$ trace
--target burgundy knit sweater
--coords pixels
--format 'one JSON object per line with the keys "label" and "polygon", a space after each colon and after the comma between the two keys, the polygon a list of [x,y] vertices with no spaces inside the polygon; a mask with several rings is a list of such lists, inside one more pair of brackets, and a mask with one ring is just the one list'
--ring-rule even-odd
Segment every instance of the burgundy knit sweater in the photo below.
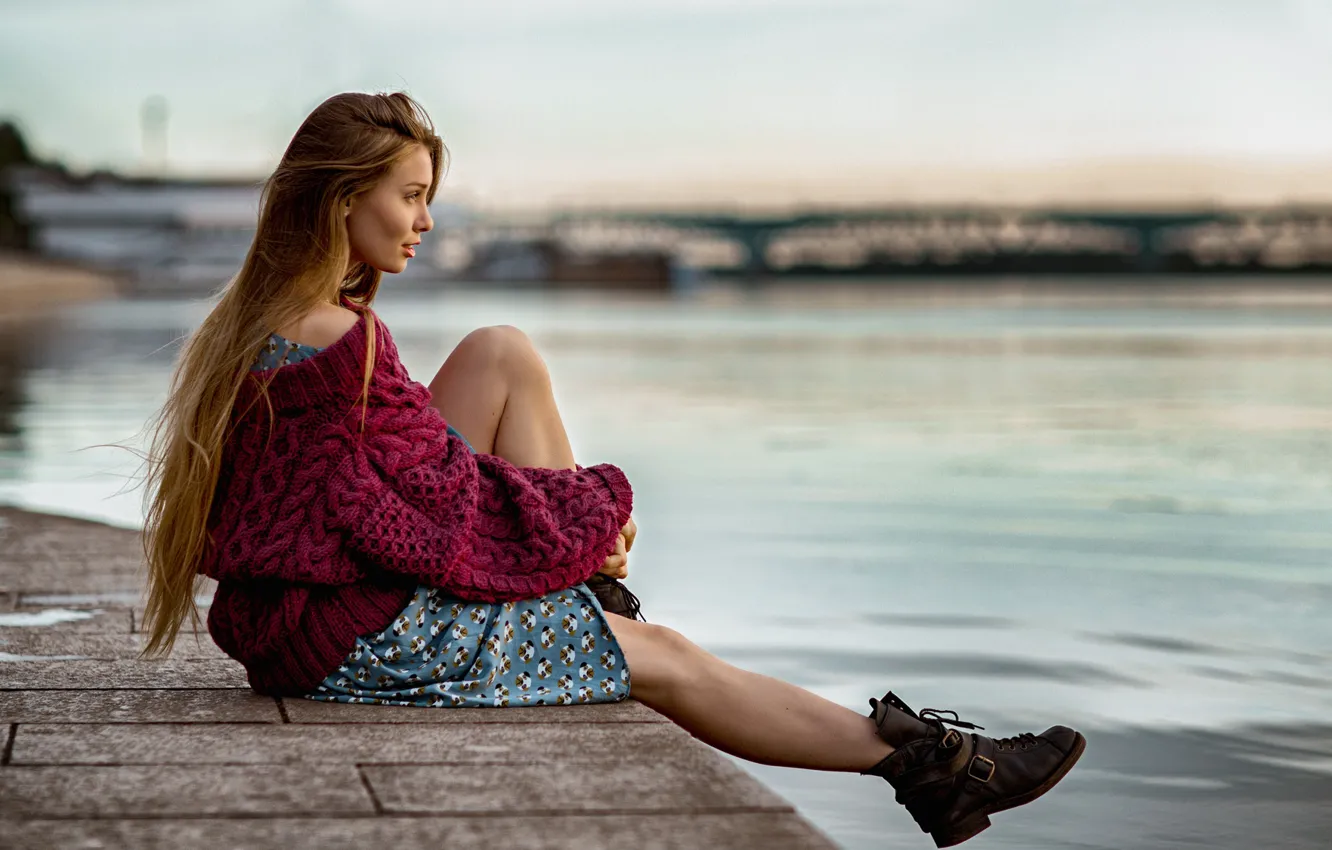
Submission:
{"label": "burgundy knit sweater", "polygon": [[[632,490],[622,471],[608,463],[572,471],[516,467],[496,456],[471,453],[462,440],[450,435],[426,388],[408,377],[388,330],[372,311],[363,310],[356,326],[317,355],[270,372],[249,373],[237,400],[208,527],[211,543],[199,569],[219,582],[208,618],[208,630],[219,647],[245,666],[251,686],[261,694],[306,694],[341,664],[359,636],[384,629],[401,612],[418,584],[429,584],[468,600],[505,601],[533,597],[587,580],[600,568],[632,510]],[[375,323],[377,352],[362,433],[360,400],[369,320]],[[270,378],[271,415],[258,386]]]}

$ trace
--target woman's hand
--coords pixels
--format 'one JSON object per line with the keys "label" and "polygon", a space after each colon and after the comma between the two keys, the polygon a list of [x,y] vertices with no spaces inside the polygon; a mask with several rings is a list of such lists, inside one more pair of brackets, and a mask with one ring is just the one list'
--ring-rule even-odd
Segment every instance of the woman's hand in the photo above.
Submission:
{"label": "woman's hand", "polygon": [[621,532],[625,540],[625,547],[626,551],[631,550],[637,533],[637,527],[631,515]]}
{"label": "woman's hand", "polygon": [[627,552],[631,549],[637,533],[636,523],[630,518],[617,537],[615,550],[605,560],[598,572],[616,579],[623,579],[627,577]]}

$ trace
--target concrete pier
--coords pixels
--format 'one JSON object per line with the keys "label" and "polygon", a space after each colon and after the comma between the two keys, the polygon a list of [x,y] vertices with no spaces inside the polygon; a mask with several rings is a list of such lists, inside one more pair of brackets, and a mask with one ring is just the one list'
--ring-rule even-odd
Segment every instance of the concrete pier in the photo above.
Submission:
{"label": "concrete pier", "polygon": [[142,573],[138,532],[72,519],[0,507],[0,844],[6,847],[463,846],[566,848],[830,848],[834,845],[794,811],[790,804],[724,758],[641,704],[493,709],[433,709],[341,705],[262,697],[249,690],[242,668],[215,648],[207,634],[184,634],[169,660],[139,661]]}

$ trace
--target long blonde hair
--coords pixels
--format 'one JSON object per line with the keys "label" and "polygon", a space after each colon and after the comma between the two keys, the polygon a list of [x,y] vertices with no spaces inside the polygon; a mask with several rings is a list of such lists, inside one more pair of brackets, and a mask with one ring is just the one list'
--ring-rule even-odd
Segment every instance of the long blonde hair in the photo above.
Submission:
{"label": "long blonde hair", "polygon": [[[187,617],[197,630],[199,614],[194,598],[202,581],[197,570],[210,542],[208,526],[233,409],[242,384],[269,334],[307,315],[321,303],[338,303],[341,295],[368,309],[377,292],[382,272],[366,263],[352,263],[343,207],[348,200],[371,189],[400,157],[419,144],[429,151],[434,170],[426,201],[432,200],[444,171],[448,154],[423,108],[406,94],[343,93],[325,100],[302,123],[263,189],[256,233],[240,272],[223,289],[217,304],[184,344],[176,364],[166,402],[151,426],[151,444],[146,457],[148,493],[143,545],[149,575],[144,629],[149,633],[142,657],[162,657],[170,651]],[[365,405],[375,358],[374,320],[366,316],[367,351],[361,402]]]}

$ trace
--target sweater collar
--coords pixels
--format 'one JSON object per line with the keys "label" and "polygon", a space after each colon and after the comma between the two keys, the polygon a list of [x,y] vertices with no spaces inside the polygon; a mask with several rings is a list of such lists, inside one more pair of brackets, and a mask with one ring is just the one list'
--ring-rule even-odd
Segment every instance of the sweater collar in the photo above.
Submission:
{"label": "sweater collar", "polygon": [[241,410],[249,409],[251,401],[259,400],[259,409],[264,409],[261,394],[261,384],[267,380],[267,394],[275,410],[320,407],[334,403],[344,403],[349,406],[359,401],[362,392],[367,343],[367,323],[374,320],[377,356],[376,371],[381,371],[387,359],[390,363],[394,355],[394,346],[383,324],[371,310],[343,301],[359,314],[359,320],[343,336],[311,357],[279,367],[271,375],[266,372],[247,372],[237,398],[237,405]]}

